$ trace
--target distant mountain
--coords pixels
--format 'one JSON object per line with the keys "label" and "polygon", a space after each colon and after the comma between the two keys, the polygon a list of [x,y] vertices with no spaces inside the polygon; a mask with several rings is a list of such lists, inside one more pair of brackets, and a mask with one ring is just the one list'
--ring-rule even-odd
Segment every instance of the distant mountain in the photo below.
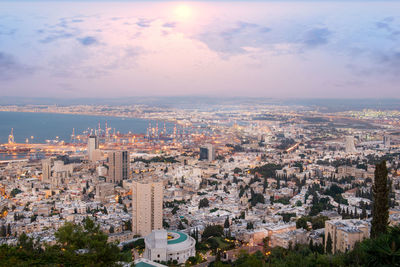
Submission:
{"label": "distant mountain", "polygon": [[188,109],[195,108],[211,108],[222,105],[248,105],[254,104],[277,105],[302,106],[316,108],[323,112],[333,112],[351,110],[373,109],[388,110],[400,110],[400,99],[395,98],[391,99],[324,99],[319,98],[312,99],[308,98],[302,99],[293,98],[283,99],[243,97],[222,97],[200,96],[175,96],[171,97],[136,97],[114,98],[41,98],[15,97],[0,97],[0,105],[27,105],[31,104],[36,105],[124,105],[144,105],[162,107],[172,107]]}

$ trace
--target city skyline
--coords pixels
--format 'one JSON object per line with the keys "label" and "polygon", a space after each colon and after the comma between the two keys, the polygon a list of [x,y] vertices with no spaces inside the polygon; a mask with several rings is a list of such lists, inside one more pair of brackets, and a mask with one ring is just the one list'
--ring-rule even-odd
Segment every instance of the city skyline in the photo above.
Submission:
{"label": "city skyline", "polygon": [[399,3],[391,1],[362,3],[358,1],[342,2],[315,1],[309,2],[267,1],[243,2],[233,1],[203,2],[170,2],[166,1],[144,2],[126,1],[117,4],[105,1],[67,2],[18,1],[14,3],[5,1],[0,16],[0,74],[1,96],[78,98],[83,97],[173,96],[190,95],[271,97],[276,98],[296,97],[301,98],[399,98],[398,87],[399,52],[397,46],[399,36]]}
{"label": "city skyline", "polygon": [[0,0],[0,266],[143,266],[166,267],[186,266],[203,267],[276,266],[393,266],[400,260],[400,1],[324,0],[187,1],[81,0]]}

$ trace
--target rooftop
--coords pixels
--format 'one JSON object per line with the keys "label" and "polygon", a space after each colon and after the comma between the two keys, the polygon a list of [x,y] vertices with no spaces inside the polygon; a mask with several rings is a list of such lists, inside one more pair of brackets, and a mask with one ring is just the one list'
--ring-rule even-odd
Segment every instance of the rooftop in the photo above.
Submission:
{"label": "rooftop", "polygon": [[184,233],[176,231],[169,231],[169,233],[173,233],[178,235],[179,236],[174,235],[173,237],[174,238],[167,241],[168,245],[170,245],[180,243],[185,241],[186,239],[187,241],[188,236]]}

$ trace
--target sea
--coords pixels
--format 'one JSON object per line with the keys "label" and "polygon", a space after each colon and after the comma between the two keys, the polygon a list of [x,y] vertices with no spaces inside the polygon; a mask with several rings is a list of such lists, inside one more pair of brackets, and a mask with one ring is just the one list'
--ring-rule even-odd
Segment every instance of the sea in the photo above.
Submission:
{"label": "sea", "polygon": [[[153,128],[157,122],[149,120],[137,118],[126,118],[103,116],[80,115],[70,114],[40,113],[20,112],[0,112],[0,144],[8,143],[8,137],[13,129],[14,139],[16,143],[25,143],[27,138],[30,143],[46,143],[46,140],[62,140],[66,142],[70,142],[73,129],[75,129],[75,135],[90,133],[91,129],[98,129],[98,124],[104,131],[106,122],[108,127],[113,129],[117,132],[124,133],[144,134],[150,122]],[[167,133],[172,132],[173,124],[166,122]],[[160,130],[164,127],[164,121],[158,121],[158,126]],[[8,159],[9,157],[5,155],[0,155],[0,160]],[[20,158],[27,158],[23,154]]]}

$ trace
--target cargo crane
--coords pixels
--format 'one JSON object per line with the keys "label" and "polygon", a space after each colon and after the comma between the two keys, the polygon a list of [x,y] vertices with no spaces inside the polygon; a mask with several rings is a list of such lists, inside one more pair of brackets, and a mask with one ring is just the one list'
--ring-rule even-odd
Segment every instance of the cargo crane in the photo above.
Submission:
{"label": "cargo crane", "polygon": [[14,136],[13,133],[13,129],[12,127],[10,135],[8,137],[8,143],[10,144],[14,144],[15,142]]}

